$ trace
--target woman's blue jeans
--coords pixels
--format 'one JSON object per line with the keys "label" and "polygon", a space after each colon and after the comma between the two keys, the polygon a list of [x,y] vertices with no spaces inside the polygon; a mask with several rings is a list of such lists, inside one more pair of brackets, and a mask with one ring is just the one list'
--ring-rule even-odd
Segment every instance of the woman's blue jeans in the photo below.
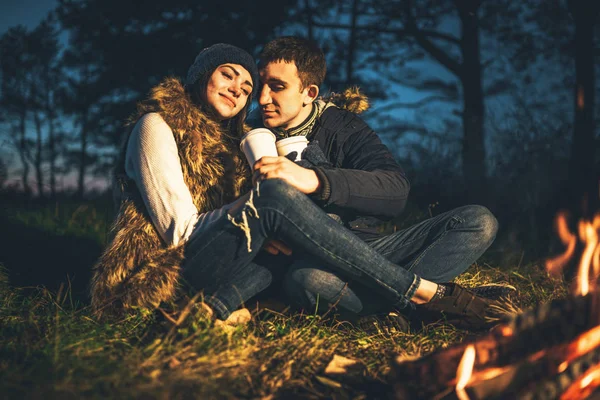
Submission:
{"label": "woman's blue jeans", "polygon": [[233,222],[225,217],[213,224],[210,228],[195,235],[186,246],[183,276],[193,288],[204,291],[205,301],[214,308],[219,318],[224,319],[241,304],[269,286],[272,280],[271,270],[254,262],[266,239],[277,239],[286,243],[293,251],[311,258],[345,280],[359,282],[369,290],[385,299],[389,305],[399,308],[406,307],[420,283],[420,276],[391,262],[351,232],[333,220],[306,196],[282,180],[270,179],[260,183],[259,187],[253,190],[253,199],[233,217]]}
{"label": "woman's blue jeans", "polygon": [[[397,271],[399,265],[405,270],[431,281],[439,283],[450,281],[462,273],[485,252],[495,238],[498,225],[497,220],[486,207],[471,205],[458,208],[431,218],[405,229],[369,242],[369,246],[390,261]],[[361,280],[339,275],[332,269],[309,256],[295,261],[288,271],[284,279],[284,292],[290,302],[300,307],[314,311],[318,306],[322,311],[334,303],[343,312],[348,312],[352,315],[367,315],[389,310],[392,306],[380,293],[365,286]]]}

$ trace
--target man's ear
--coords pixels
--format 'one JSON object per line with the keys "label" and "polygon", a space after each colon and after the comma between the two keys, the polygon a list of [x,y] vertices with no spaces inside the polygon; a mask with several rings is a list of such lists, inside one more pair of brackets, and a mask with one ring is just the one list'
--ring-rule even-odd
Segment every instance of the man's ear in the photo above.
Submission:
{"label": "man's ear", "polygon": [[319,89],[317,85],[311,84],[307,89],[307,91],[304,100],[304,105],[307,105],[311,103],[315,100],[317,99],[319,93]]}

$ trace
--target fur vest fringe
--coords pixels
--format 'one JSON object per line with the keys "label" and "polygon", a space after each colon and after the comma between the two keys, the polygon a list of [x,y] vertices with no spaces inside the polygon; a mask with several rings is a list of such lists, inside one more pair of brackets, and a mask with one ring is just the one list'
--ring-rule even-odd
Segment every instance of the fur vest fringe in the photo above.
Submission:
{"label": "fur vest fringe", "polygon": [[[129,133],[123,142],[115,174],[116,188],[120,195],[119,210],[111,231],[111,240],[95,266],[91,286],[92,307],[96,316],[119,315],[136,308],[155,309],[163,302],[174,300],[178,295],[180,271],[184,257],[183,244],[176,247],[167,247],[154,227],[136,185],[125,176],[125,155]],[[243,155],[239,149],[239,138],[231,138],[220,124],[212,120],[192,103],[181,82],[173,78],[167,78],[152,90],[148,99],[139,105],[137,112],[130,120],[130,126],[146,113],[155,112],[159,113],[172,130],[177,146],[185,181],[192,195],[193,200],[200,213],[218,208],[238,197],[249,183],[250,171]]]}

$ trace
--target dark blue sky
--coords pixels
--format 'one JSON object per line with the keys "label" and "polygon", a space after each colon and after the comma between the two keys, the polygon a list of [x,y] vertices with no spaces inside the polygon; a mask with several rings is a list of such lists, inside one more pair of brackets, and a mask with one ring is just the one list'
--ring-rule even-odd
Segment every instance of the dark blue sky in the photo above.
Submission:
{"label": "dark blue sky", "polygon": [[58,4],[58,0],[2,0],[0,3],[0,34],[6,32],[9,28],[20,24],[24,25],[29,29],[34,28],[46,15],[46,14]]}

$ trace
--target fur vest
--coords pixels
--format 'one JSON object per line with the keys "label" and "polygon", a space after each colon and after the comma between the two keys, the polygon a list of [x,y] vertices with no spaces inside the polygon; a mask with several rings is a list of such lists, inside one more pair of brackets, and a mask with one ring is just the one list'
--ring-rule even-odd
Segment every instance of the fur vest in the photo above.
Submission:
{"label": "fur vest", "polygon": [[[183,244],[175,247],[167,247],[154,227],[137,188],[134,183],[125,176],[125,154],[129,133],[123,142],[115,173],[116,188],[120,195],[118,214],[111,230],[111,240],[95,266],[91,286],[92,305],[96,316],[117,315],[134,308],[153,309],[162,303],[175,299],[178,294],[180,270],[184,255]],[[148,99],[139,105],[137,113],[129,120],[132,125],[143,115],[152,112],[159,113],[172,130],[177,146],[184,178],[199,213],[218,208],[238,197],[249,182],[250,170],[239,148],[239,138],[230,138],[220,124],[213,121],[192,103],[179,79],[167,78],[152,90]]]}

